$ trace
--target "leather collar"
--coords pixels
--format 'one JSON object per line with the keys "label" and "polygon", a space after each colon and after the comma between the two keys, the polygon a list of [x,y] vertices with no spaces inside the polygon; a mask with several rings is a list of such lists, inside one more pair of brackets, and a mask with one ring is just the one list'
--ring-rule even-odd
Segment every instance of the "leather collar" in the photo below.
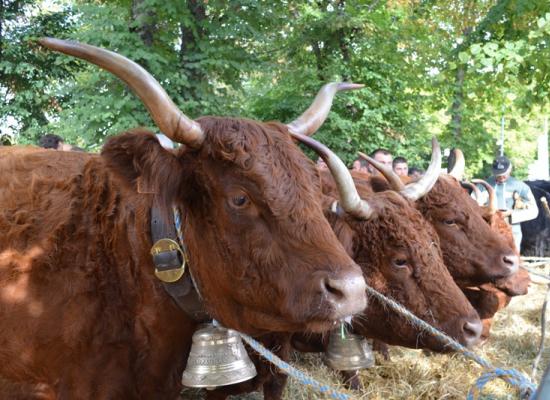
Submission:
{"label": "leather collar", "polygon": [[[195,287],[189,270],[189,266],[186,266],[183,276],[175,282],[160,281],[166,291],[174,300],[181,309],[193,319],[199,322],[204,322],[212,319],[205,310],[204,305]],[[178,243],[186,258],[186,251],[185,244],[180,242],[177,237],[174,222],[174,218],[172,212],[168,212],[168,222],[164,217],[158,200],[155,196],[151,210],[151,235],[153,243],[165,238],[173,240]],[[165,271],[181,267],[183,260],[179,251],[172,250],[153,255],[153,261],[158,271]]]}

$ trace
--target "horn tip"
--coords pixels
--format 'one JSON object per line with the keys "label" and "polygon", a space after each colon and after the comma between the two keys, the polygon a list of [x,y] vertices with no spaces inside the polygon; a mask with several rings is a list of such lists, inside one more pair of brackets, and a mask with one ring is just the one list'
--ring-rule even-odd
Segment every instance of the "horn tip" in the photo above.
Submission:
{"label": "horn tip", "polygon": [[371,158],[368,155],[360,151],[357,152],[360,157],[368,161]]}
{"label": "horn tip", "polygon": [[40,37],[37,41],[40,45],[44,46],[48,46],[48,44],[54,39],[50,37]]}
{"label": "horn tip", "polygon": [[68,42],[64,40],[51,37],[42,37],[37,40],[37,41],[40,45],[47,48],[56,50],[57,49],[62,45]]}
{"label": "horn tip", "polygon": [[352,90],[361,89],[365,87],[365,85],[364,84],[360,84],[349,82],[340,82],[337,87],[337,88],[339,91],[346,90]]}

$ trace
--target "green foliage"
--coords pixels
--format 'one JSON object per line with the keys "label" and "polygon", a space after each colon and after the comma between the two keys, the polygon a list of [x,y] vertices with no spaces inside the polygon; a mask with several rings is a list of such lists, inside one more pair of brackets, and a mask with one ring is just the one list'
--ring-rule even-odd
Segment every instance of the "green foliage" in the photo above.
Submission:
{"label": "green foliage", "polygon": [[[21,2],[18,8],[14,8],[12,13],[5,14],[2,23],[5,29],[0,40],[2,50],[0,62],[0,90],[3,100],[0,104],[0,127],[6,126],[20,131],[19,141],[24,143],[35,140],[40,131],[48,125],[48,114],[62,108],[67,101],[66,97],[53,95],[56,89],[56,81],[60,79],[68,79],[77,69],[77,64],[71,59],[56,64],[54,55],[41,52],[37,47],[36,38],[48,35],[59,36],[72,29],[71,16],[69,10],[55,13],[37,13],[37,9],[30,3]],[[5,134],[3,127],[1,132]]]}
{"label": "green foliage", "polygon": [[157,78],[177,105],[192,118],[204,115],[238,115],[265,120],[292,121],[306,109],[322,84],[331,81],[350,81],[366,84],[363,90],[341,93],[335,99],[332,111],[316,138],[336,151],[349,164],[359,149],[367,153],[381,146],[409,159],[412,165],[427,166],[431,136],[437,136],[444,148],[461,147],[466,155],[469,174],[482,176],[496,153],[502,113],[506,113],[506,153],[514,159],[520,177],[534,154],[534,142],[541,125],[541,115],[548,112],[550,20],[550,3],[546,0],[482,0],[471,2],[456,0],[427,0],[411,2],[384,2],[356,0],[282,1],[250,0],[221,1],[127,0],[105,1],[76,0],[39,2],[1,0],[4,7],[0,13],[0,134],[17,132],[16,142],[33,143],[42,133],[55,133],[88,150],[98,150],[107,137],[138,125],[157,129],[141,102],[120,80],[92,65],[39,48],[34,40],[43,35],[72,39],[114,50],[141,64]]}

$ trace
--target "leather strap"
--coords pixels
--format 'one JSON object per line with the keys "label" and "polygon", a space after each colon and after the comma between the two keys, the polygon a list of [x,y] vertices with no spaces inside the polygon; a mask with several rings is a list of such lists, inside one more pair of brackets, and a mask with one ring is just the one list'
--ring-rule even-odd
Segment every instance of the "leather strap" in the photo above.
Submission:
{"label": "leather strap", "polygon": [[[199,322],[209,321],[211,318],[205,310],[203,304],[193,283],[188,265],[183,276],[177,281],[172,283],[160,281],[164,288],[182,310],[192,318]],[[163,216],[159,204],[155,196],[151,210],[151,233],[153,244],[159,240],[165,238],[171,239],[179,243],[185,254],[186,250],[185,245],[178,240],[174,225],[173,216],[170,211],[167,222]],[[168,251],[157,254],[153,256],[153,261],[157,269],[162,270],[167,270],[177,268],[181,266],[183,261],[178,251]]]}

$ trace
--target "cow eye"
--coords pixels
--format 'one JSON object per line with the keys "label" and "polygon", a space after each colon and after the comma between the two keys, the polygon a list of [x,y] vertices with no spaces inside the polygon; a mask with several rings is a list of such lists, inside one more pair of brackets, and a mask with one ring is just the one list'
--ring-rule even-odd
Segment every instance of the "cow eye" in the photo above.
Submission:
{"label": "cow eye", "polygon": [[393,260],[393,264],[395,267],[400,269],[403,268],[407,267],[408,263],[407,264],[407,259],[402,258],[398,258]]}
{"label": "cow eye", "polygon": [[231,198],[231,202],[234,207],[238,208],[242,208],[246,206],[249,202],[248,196],[244,195],[237,195],[239,196],[234,196]]}
{"label": "cow eye", "polygon": [[449,226],[455,226],[456,224],[456,220],[452,219],[446,219],[442,222],[445,222],[443,223]]}

